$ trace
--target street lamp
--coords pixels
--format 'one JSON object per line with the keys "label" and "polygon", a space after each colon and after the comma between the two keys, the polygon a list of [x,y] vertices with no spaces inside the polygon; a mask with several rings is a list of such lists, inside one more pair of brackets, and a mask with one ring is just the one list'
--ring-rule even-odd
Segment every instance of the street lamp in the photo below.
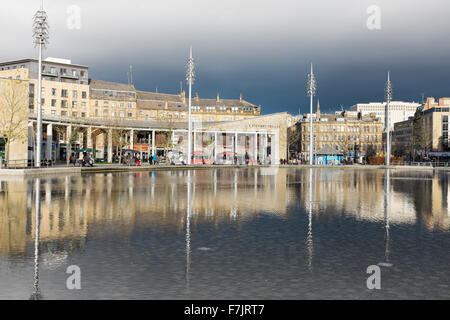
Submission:
{"label": "street lamp", "polygon": [[388,79],[385,85],[385,90],[386,108],[385,112],[386,114],[385,119],[386,125],[385,123],[386,131],[386,158],[385,163],[388,167],[390,164],[391,149],[390,142],[390,104],[393,95],[392,84],[390,80],[390,72],[388,72]]}
{"label": "street lamp", "polygon": [[35,14],[33,18],[33,38],[35,46],[38,46],[39,50],[38,75],[38,99],[37,122],[37,130],[36,145],[37,145],[35,157],[35,163],[36,167],[40,167],[41,163],[42,134],[42,67],[42,50],[48,42],[49,36],[48,28],[49,29],[47,13],[43,10],[43,6],[41,3],[41,8]]}
{"label": "street lamp", "polygon": [[189,88],[188,117],[188,165],[192,164],[191,163],[192,145],[192,133],[191,110],[191,98],[192,86],[194,82],[195,78],[195,64],[194,60],[192,56],[192,45],[190,48],[190,55],[188,61],[187,59],[186,72],[186,80],[188,84]]}
{"label": "street lamp", "polygon": [[313,66],[311,63],[311,70],[309,76],[308,74],[307,89],[307,94],[310,98],[310,148],[309,156],[310,161],[310,165],[313,165],[313,126],[312,122],[313,104],[313,98],[315,95],[317,87],[316,82],[316,80],[313,71]]}

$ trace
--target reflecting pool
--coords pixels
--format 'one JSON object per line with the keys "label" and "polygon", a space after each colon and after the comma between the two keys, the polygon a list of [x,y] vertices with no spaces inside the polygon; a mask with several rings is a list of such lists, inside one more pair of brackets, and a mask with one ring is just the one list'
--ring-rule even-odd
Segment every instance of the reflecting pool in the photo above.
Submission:
{"label": "reflecting pool", "polygon": [[[245,169],[185,170],[75,175],[26,179],[0,177],[0,299],[256,299],[450,299],[449,179],[447,172],[369,169],[249,168]],[[74,265],[81,269],[81,290],[69,290],[66,285],[68,277],[67,268]],[[367,267],[378,265],[381,271],[381,289],[368,290],[366,283],[368,278]]]}

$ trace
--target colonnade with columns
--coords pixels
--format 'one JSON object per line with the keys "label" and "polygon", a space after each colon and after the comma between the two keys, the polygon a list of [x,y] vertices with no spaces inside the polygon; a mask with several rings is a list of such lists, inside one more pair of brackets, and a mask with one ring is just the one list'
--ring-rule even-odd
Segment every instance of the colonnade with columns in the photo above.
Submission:
{"label": "colonnade with columns", "polygon": [[[74,152],[76,148],[89,150],[93,157],[104,159],[108,162],[113,162],[113,154],[121,148],[134,150],[141,153],[141,159],[147,158],[156,153],[161,155],[170,150],[176,150],[186,155],[188,150],[187,141],[188,133],[186,129],[176,129],[170,130],[166,129],[138,128],[119,128],[103,126],[71,124],[44,122],[46,136],[43,140],[43,155],[48,160],[56,161],[61,160],[61,143],[66,144],[74,141],[69,152]],[[194,129],[192,133],[192,163],[219,164],[231,164],[235,163],[242,164],[279,164],[279,135],[278,131],[211,130]],[[126,145],[118,146],[113,136],[118,129],[126,133]],[[71,138],[76,129],[81,137],[75,141]],[[157,139],[158,134],[164,135],[163,141],[164,147]],[[65,127],[65,132],[61,129]],[[55,130],[56,125],[59,129]]]}

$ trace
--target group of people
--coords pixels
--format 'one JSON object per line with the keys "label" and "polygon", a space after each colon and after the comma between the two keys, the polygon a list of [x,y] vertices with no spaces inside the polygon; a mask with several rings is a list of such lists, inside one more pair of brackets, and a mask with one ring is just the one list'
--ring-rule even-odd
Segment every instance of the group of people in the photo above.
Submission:
{"label": "group of people", "polygon": [[154,165],[159,164],[159,158],[156,153],[150,155],[148,160],[150,165]]}
{"label": "group of people", "polygon": [[[93,167],[93,164],[94,162],[92,158],[88,152],[84,152],[83,155],[83,156],[78,162],[82,167],[89,166],[89,167]],[[69,162],[75,166],[77,165],[77,157],[72,153],[69,158]]]}

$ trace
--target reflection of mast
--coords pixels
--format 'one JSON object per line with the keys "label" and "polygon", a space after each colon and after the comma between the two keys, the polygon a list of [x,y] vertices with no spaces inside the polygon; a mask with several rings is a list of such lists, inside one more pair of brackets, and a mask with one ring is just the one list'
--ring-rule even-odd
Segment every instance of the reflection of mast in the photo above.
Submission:
{"label": "reflection of mast", "polygon": [[312,168],[310,168],[309,171],[309,212],[308,219],[309,217],[307,243],[306,241],[307,246],[308,256],[308,267],[310,271],[312,271],[313,249],[312,225],[312,210],[313,194],[312,196],[313,191],[312,184],[313,186],[312,179]]}
{"label": "reflection of mast", "polygon": [[387,267],[393,266],[392,265],[389,260],[390,260],[389,255],[390,257],[390,169],[386,169],[385,194],[385,262],[379,263],[379,265]]}
{"label": "reflection of mast", "polygon": [[35,225],[34,256],[34,279],[33,292],[30,297],[30,300],[38,300],[42,298],[39,287],[39,240],[40,208],[40,179],[38,178],[35,182]]}
{"label": "reflection of mast", "polygon": [[190,255],[191,251],[190,244],[190,228],[191,206],[191,174],[190,170],[188,170],[187,185],[187,204],[186,225],[186,268],[185,273],[186,271],[185,277],[186,275],[186,286],[188,290],[189,288],[189,284],[190,262]]}

